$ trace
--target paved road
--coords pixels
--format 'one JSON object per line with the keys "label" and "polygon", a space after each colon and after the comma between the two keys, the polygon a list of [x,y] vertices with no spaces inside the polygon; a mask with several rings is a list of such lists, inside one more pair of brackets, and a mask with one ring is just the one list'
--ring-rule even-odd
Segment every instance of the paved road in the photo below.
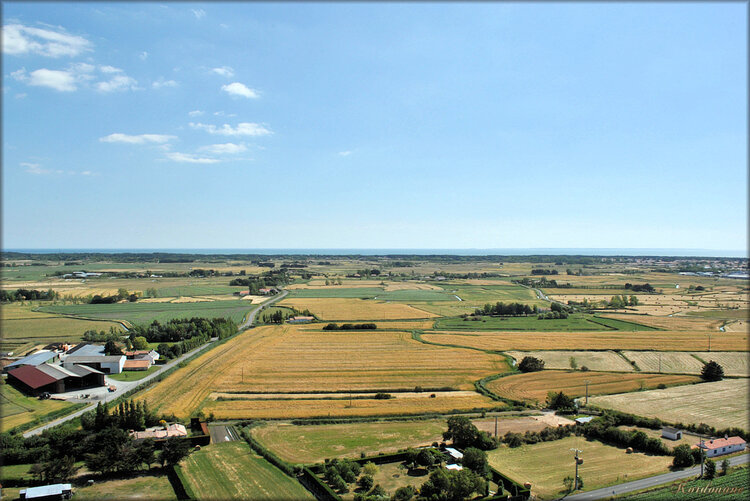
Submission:
{"label": "paved road", "polygon": [[[188,358],[212,345],[217,340],[213,338],[207,343],[162,366],[158,370],[139,380],[133,381],[118,381],[105,376],[105,382],[107,386],[58,394],[73,403],[91,403],[87,407],[24,433],[24,437],[36,435],[47,429],[76,418],[93,408],[99,402],[109,402],[129,391],[148,382]],[[287,295],[289,291],[284,291],[264,303],[249,314],[244,323],[239,326],[240,332],[250,326],[258,313],[269,305],[281,300]],[[117,388],[113,393],[106,390],[111,385]],[[85,400],[76,397],[81,394],[89,394]]]}
{"label": "paved road", "polygon": [[[613,486],[567,496],[560,499],[567,501],[589,501],[609,498],[615,495],[619,495],[644,489],[658,486],[664,484],[691,477],[697,477],[700,473],[700,465],[689,469],[681,470],[642,479]],[[735,466],[750,462],[750,454],[745,454],[729,458],[730,465]]]}

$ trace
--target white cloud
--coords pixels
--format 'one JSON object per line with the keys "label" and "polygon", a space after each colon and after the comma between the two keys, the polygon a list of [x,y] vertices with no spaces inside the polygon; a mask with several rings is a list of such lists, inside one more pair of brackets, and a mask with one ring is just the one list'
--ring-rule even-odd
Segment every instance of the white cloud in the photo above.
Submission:
{"label": "white cloud", "polygon": [[23,162],[19,164],[25,168],[27,173],[40,175],[39,174],[49,173],[49,171],[41,168],[40,164],[36,163]]}
{"label": "white cloud", "polygon": [[146,51],[144,51],[140,53],[138,57],[142,60],[144,61],[149,57],[149,53]]}
{"label": "white cloud", "polygon": [[206,13],[205,10],[201,9],[191,9],[192,12],[197,19],[201,19],[201,18],[205,17]]}
{"label": "white cloud", "polygon": [[230,78],[234,76],[234,72],[233,68],[226,66],[221,66],[223,67],[219,67],[211,69],[211,73],[212,72],[225,77]]}
{"label": "white cloud", "polygon": [[116,75],[108,81],[101,81],[96,84],[96,89],[102,92],[108,92],[128,90],[133,90],[137,88],[137,81],[134,79],[126,75]]}
{"label": "white cloud", "polygon": [[188,154],[175,152],[167,153],[167,158],[176,162],[185,163],[210,164],[218,163],[220,160],[212,158],[204,157],[200,157],[192,154]]}
{"label": "white cloud", "polygon": [[238,82],[234,82],[227,85],[223,85],[221,89],[229,94],[243,97],[248,98],[258,98],[259,94],[253,89],[249,88],[243,84]]}
{"label": "white cloud", "polygon": [[171,140],[177,137],[171,135],[153,134],[129,135],[121,133],[114,133],[99,139],[100,142],[134,144],[148,144],[146,143],[163,144]]}
{"label": "white cloud", "polygon": [[110,74],[113,73],[120,73],[124,70],[111,66],[107,65],[103,66],[99,66],[101,67],[99,68],[101,72]]}
{"label": "white cloud", "polygon": [[348,151],[342,151],[338,153],[340,156],[344,157],[348,156],[352,154],[352,151],[346,150]]}
{"label": "white cloud", "polygon": [[42,68],[31,72],[28,78],[27,83],[32,86],[38,86],[51,88],[63,92],[71,92],[77,89],[75,76],[71,71],[51,70]]}
{"label": "white cloud", "polygon": [[194,123],[190,122],[190,127],[197,129],[204,130],[212,134],[231,136],[263,136],[272,134],[271,131],[262,125],[255,123],[246,123],[248,122],[239,123],[235,129],[226,123],[221,128],[211,124]]}
{"label": "white cloud", "polygon": [[247,151],[247,147],[243,144],[227,143],[222,144],[215,144],[199,148],[200,151],[204,151],[215,154],[234,154],[241,153]]}
{"label": "white cloud", "polygon": [[194,117],[200,116],[204,114],[204,112],[200,110],[193,110],[188,113],[189,116]]}
{"label": "white cloud", "polygon": [[2,36],[3,53],[13,55],[20,55],[32,53],[55,58],[63,56],[76,56],[87,50],[90,50],[91,43],[83,37],[66,33],[60,26],[59,31],[30,27],[19,24],[3,25]]}
{"label": "white cloud", "polygon": [[153,82],[152,84],[153,88],[157,89],[165,87],[177,87],[178,83],[174,80],[164,80],[161,76],[158,80]]}

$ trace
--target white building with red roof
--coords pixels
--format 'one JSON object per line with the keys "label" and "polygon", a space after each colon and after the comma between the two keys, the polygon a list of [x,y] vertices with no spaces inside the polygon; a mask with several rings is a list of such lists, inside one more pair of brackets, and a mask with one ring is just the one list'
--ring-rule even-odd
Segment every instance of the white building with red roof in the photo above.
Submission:
{"label": "white building with red roof", "polygon": [[695,448],[699,447],[704,449],[708,458],[729,454],[745,450],[747,444],[745,440],[737,436],[736,436],[704,441],[698,445],[692,447]]}

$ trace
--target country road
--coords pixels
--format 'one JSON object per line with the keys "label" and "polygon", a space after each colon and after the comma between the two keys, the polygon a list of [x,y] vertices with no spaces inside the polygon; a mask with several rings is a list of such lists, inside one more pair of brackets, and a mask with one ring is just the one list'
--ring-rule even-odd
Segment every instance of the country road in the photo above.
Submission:
{"label": "country road", "polygon": [[[560,500],[571,501],[590,501],[610,498],[614,496],[658,486],[664,484],[687,478],[696,477],[700,474],[700,465],[692,468],[681,470],[608,487],[580,493],[559,498]],[[730,465],[735,466],[750,463],[750,454],[745,454],[729,458]]]}
{"label": "country road", "polygon": [[[216,341],[215,337],[207,343],[177,358],[162,366],[156,371],[137,381],[119,381],[105,377],[106,386],[82,390],[77,390],[61,394],[73,403],[88,402],[91,404],[84,408],[24,433],[25,438],[39,434],[43,431],[73,419],[92,409],[100,402],[110,402],[139,386],[143,385],[190,357],[211,346]],[[238,328],[240,332],[250,327],[258,313],[270,305],[282,299],[289,293],[285,289],[282,293],[270,299],[251,312],[246,319]],[[116,391],[110,393],[107,388],[111,385],[117,387]],[[85,399],[78,399],[77,396],[83,393],[90,395]]]}

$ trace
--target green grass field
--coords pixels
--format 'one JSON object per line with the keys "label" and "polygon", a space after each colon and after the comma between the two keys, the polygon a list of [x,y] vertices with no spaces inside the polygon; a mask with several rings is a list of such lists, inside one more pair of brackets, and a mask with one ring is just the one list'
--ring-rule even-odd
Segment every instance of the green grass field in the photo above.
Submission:
{"label": "green grass field", "polygon": [[164,501],[178,499],[167,476],[159,469],[153,469],[148,472],[131,478],[96,480],[93,485],[87,485],[74,488],[74,499],[95,500],[111,499],[124,500],[136,500],[140,499]]}
{"label": "green grass field", "polygon": [[658,330],[653,328],[633,323],[611,319],[603,319],[589,315],[574,314],[565,319],[551,319],[539,320],[535,314],[527,317],[495,317],[485,316],[476,321],[469,317],[465,320],[461,318],[444,318],[436,321],[434,329],[439,330],[459,330],[524,331],[575,332],[584,331],[623,330],[635,331],[640,330]]}
{"label": "green grass field", "polygon": [[[700,479],[684,480],[654,489],[623,497],[617,499],[639,501],[700,501],[717,499],[729,501],[746,501],[750,488],[750,475],[747,467],[740,467],[729,471],[726,476],[718,476],[710,480]],[[717,475],[719,470],[720,461],[716,461],[717,465]]]}
{"label": "green grass field", "polygon": [[40,308],[40,311],[62,314],[75,315],[99,319],[124,320],[134,324],[150,323],[154,320],[165,322],[177,318],[204,317],[210,318],[219,317],[231,318],[239,324],[247,313],[258,306],[251,305],[247,300],[223,300],[221,301],[173,303],[139,303],[89,304],[48,306]]}
{"label": "green grass field", "polygon": [[161,367],[155,365],[144,371],[124,371],[119,374],[112,374],[108,376],[110,380],[111,379],[119,381],[136,381],[142,379],[147,376],[158,370]]}
{"label": "green grass field", "polygon": [[51,412],[61,411],[67,408],[72,408],[74,405],[67,402],[56,400],[40,400],[34,397],[27,396],[9,384],[1,384],[0,390],[0,430],[6,431],[18,426],[25,424],[43,416]]}
{"label": "green grass field", "polygon": [[373,287],[351,288],[347,288],[329,287],[331,288],[311,289],[300,289],[292,290],[289,297],[292,298],[349,298],[374,299],[392,301],[458,301],[454,295],[448,291],[428,290],[402,290],[386,291],[382,288]]}
{"label": "green grass field", "polygon": [[359,457],[361,453],[369,455],[381,452],[396,451],[403,448],[429,445],[433,442],[442,440],[442,432],[447,429],[446,421],[443,419],[418,421],[402,421],[320,425],[305,425],[301,426],[273,423],[251,429],[252,436],[281,458],[290,462],[307,464],[321,462],[326,458],[345,457]]}
{"label": "green grass field", "polygon": [[[239,291],[247,290],[247,287],[241,287],[237,286],[205,284],[200,283],[193,285],[181,285],[162,287],[154,286],[157,291],[157,297],[175,297],[188,296],[217,295],[232,294]],[[232,279],[228,277],[223,280],[228,284]]]}
{"label": "green grass field", "polygon": [[182,474],[196,499],[249,499],[258,500],[262,499],[275,500],[280,499],[311,500],[316,499],[297,480],[286,476],[283,472],[261,457],[255,454],[245,442],[224,442],[217,444],[212,444],[192,453],[180,466]]}

